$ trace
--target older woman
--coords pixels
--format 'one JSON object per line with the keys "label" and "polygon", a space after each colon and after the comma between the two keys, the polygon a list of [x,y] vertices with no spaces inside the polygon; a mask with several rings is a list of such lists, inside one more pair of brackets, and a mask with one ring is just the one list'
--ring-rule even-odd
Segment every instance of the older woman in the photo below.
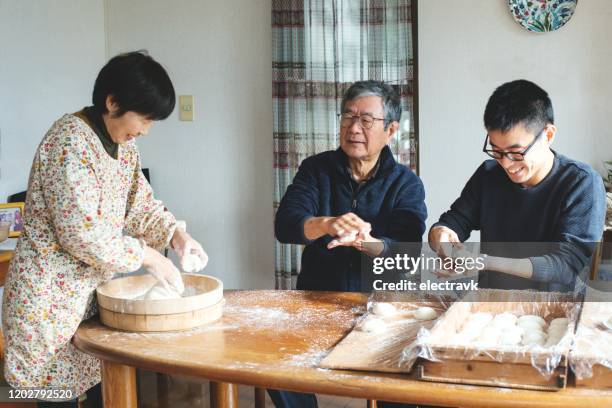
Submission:
{"label": "older woman", "polygon": [[152,190],[141,171],[139,153],[133,139],[148,132],[153,122],[167,118],[176,106],[174,88],[164,68],[144,52],[134,52],[113,57],[101,70],[96,80],[93,93],[93,105],[73,114],[66,114],[53,124],[43,139],[36,153],[30,174],[23,229],[9,271],[4,292],[2,321],[5,341],[5,376],[10,385],[17,388],[30,387],[72,390],[74,398],[100,382],[100,367],[98,359],[75,350],[70,341],[80,323],[95,313],[95,289],[118,272],[135,271],[142,266],[165,285],[181,289],[182,281],[179,272],[170,261],[157,251],[170,246],[178,252],[180,258],[198,256],[202,268],[208,259],[198,242],[192,239],[160,201],[154,199]]}

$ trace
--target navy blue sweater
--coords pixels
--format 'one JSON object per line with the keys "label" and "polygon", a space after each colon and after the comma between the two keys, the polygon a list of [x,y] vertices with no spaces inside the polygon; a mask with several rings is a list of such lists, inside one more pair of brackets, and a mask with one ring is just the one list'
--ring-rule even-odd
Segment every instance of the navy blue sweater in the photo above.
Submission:
{"label": "navy blue sweater", "polygon": [[385,147],[380,154],[378,170],[373,178],[367,181],[357,190],[353,185],[348,167],[348,158],[340,148],[335,151],[328,151],[308,158],[303,161],[292,183],[287,189],[275,217],[275,236],[281,243],[306,244],[302,257],[302,266],[297,285],[298,289],[352,291],[361,290],[361,276],[360,252],[351,247],[338,247],[330,250],[325,247],[333,237],[324,236],[312,242],[304,236],[304,223],[308,218],[322,216],[338,216],[351,212],[372,225],[371,236],[385,241],[385,249],[393,242],[421,242],[427,215],[424,199],[425,195],[422,183],[418,177],[406,167],[396,162],[389,148]]}
{"label": "navy blue sweater", "polygon": [[[512,182],[495,160],[486,160],[474,173],[449,211],[443,214],[436,225],[446,225],[457,233],[461,241],[468,240],[471,230],[480,230],[483,252],[492,255],[519,257],[529,257],[533,266],[532,281],[496,272],[484,272],[480,278],[480,287],[515,288],[528,288],[562,290],[572,288],[577,272],[587,265],[595,242],[600,241],[603,233],[606,206],[604,186],[601,177],[589,166],[555,153],[553,167],[547,176],[535,186],[526,188]],[[558,243],[553,246],[533,243]],[[507,243],[496,245],[491,243]]]}

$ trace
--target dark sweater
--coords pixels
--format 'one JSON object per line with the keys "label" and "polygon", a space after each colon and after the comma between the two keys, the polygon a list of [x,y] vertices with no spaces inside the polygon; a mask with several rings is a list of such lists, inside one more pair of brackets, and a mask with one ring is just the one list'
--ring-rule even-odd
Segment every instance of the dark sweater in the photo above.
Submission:
{"label": "dark sweater", "polygon": [[387,249],[393,242],[421,242],[425,227],[426,211],[423,185],[419,178],[406,167],[396,162],[389,148],[385,146],[379,158],[379,167],[374,177],[361,185],[357,192],[351,181],[347,157],[341,149],[325,152],[308,158],[303,161],[292,183],[288,188],[281,202],[275,218],[275,236],[281,243],[306,244],[302,257],[302,266],[298,281],[297,289],[350,291],[369,290],[361,286],[361,271],[360,252],[351,247],[338,247],[331,250],[325,248],[332,238],[326,235],[310,242],[304,235],[304,223],[308,218],[322,216],[338,216],[351,212],[372,225],[372,236],[384,241]]}
{"label": "dark sweater", "polygon": [[605,191],[601,177],[589,166],[555,153],[553,167],[547,176],[535,186],[526,188],[512,182],[495,160],[487,160],[477,169],[464,188],[461,195],[435,225],[446,225],[457,233],[461,241],[467,240],[472,230],[481,230],[482,252],[494,255],[521,258],[529,257],[533,265],[533,277],[529,280],[491,271],[482,273],[479,280],[481,287],[510,288],[532,288],[554,290],[564,290],[572,287],[577,273],[588,264],[595,242],[600,241],[603,233],[605,213]]}

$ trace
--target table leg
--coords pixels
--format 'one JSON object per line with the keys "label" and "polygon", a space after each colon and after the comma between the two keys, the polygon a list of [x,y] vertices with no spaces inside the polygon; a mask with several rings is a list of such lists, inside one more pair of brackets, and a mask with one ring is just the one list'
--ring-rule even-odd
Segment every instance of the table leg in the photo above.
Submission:
{"label": "table leg", "polygon": [[106,361],[102,361],[102,389],[104,407],[121,408],[137,408],[137,397],[136,374],[136,369],[133,367]]}
{"label": "table leg", "polygon": [[255,387],[255,408],[265,408],[266,400],[266,390],[262,388]]}
{"label": "table leg", "polygon": [[377,408],[377,401],[375,400],[367,400],[367,408]]}
{"label": "table leg", "polygon": [[211,408],[234,408],[238,407],[238,399],[237,386],[234,384],[222,382],[216,382],[210,381],[210,402]]}

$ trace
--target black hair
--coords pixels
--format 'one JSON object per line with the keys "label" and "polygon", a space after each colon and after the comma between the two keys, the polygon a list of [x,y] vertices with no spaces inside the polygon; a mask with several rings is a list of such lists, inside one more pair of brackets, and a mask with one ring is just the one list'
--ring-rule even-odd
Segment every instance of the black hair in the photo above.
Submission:
{"label": "black hair", "polygon": [[129,111],[135,112],[153,120],[161,120],[166,118],[170,115],[174,108],[176,100],[174,88],[166,70],[145,51],[141,50],[118,55],[112,58],[100,71],[95,82],[92,99],[93,105],[99,114],[108,113],[106,106],[106,98],[110,95],[119,108],[114,116],[119,117]]}
{"label": "black hair", "polygon": [[522,123],[528,131],[535,133],[542,129],[548,124],[554,124],[554,114],[552,104],[547,92],[534,83],[527,80],[522,79],[505,83],[497,88],[490,97],[486,106],[484,116],[484,125],[487,130],[500,130],[504,133],[517,125]]}
{"label": "black hair", "polygon": [[395,121],[399,122],[402,113],[400,97],[393,87],[381,81],[368,80],[366,81],[360,81],[353,83],[345,93],[344,93],[341,105],[341,112],[344,113],[345,105],[348,101],[367,96],[378,96],[382,98],[385,120],[384,125],[385,131],[391,122]]}

